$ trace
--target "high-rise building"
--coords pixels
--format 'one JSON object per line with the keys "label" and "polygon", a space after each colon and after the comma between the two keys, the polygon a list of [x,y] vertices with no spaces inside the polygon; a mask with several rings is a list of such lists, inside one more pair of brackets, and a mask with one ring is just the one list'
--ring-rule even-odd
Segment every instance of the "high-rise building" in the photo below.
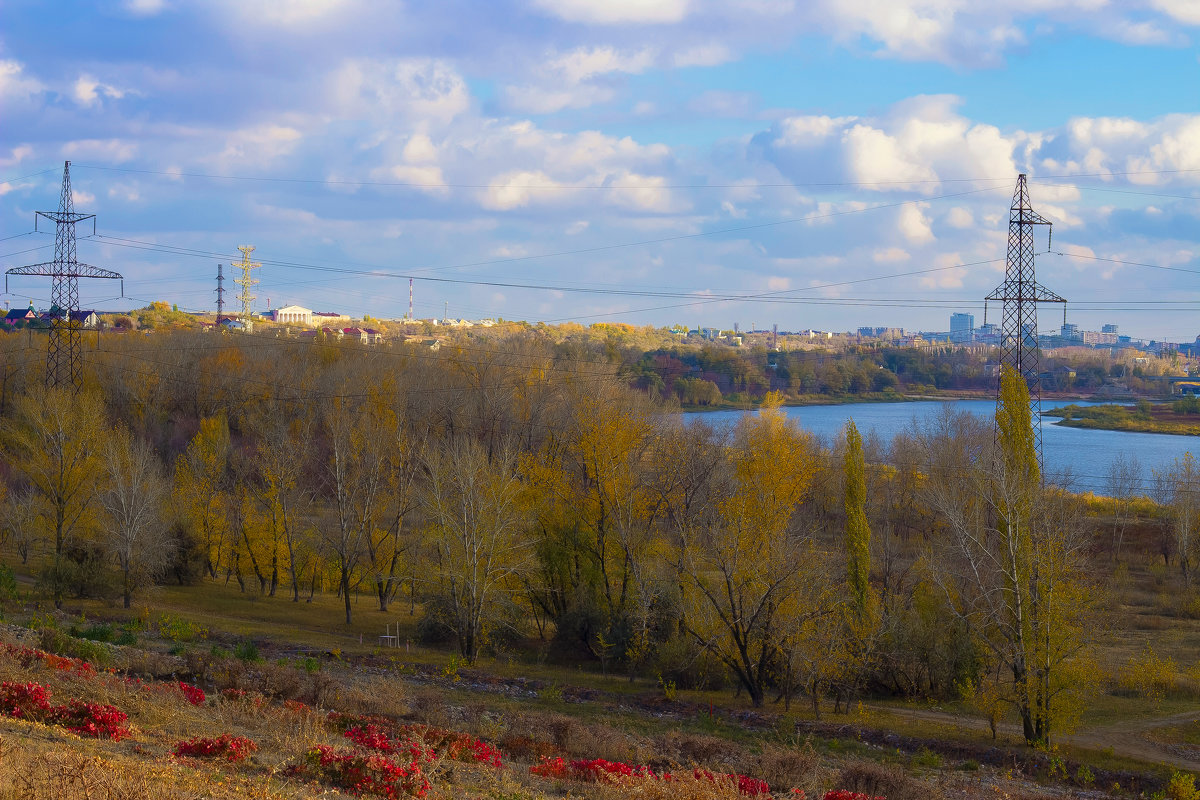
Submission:
{"label": "high-rise building", "polygon": [[1061,327],[1060,332],[1061,337],[1065,339],[1075,340],[1079,340],[1082,338],[1077,324],[1064,323]]}
{"label": "high-rise building", "polygon": [[1104,333],[1118,334],[1118,324],[1103,324],[1101,332]]}
{"label": "high-rise building", "polygon": [[975,327],[973,314],[965,313],[953,313],[950,318],[950,340],[956,342],[970,342],[974,337],[974,331]]}

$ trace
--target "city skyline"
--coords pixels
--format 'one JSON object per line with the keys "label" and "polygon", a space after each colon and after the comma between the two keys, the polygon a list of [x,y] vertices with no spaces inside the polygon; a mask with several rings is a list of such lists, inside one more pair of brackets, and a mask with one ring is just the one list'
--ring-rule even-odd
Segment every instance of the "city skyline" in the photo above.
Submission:
{"label": "city skyline", "polygon": [[[1068,299],[1068,322],[1090,331],[1112,322],[1134,338],[1189,342],[1196,338],[1200,176],[1200,114],[1193,113],[1200,13],[1176,0],[1113,4],[1066,0],[982,11],[965,2],[755,2],[731,14],[720,4],[683,0],[454,3],[433,8],[336,0],[201,3],[135,0],[107,8],[72,3],[52,19],[30,2],[9,2],[0,43],[0,232],[4,269],[43,260],[50,238],[32,231],[33,211],[55,208],[63,161],[70,160],[78,210],[97,214],[99,238],[80,238],[80,259],[119,271],[135,301],[165,300],[193,310],[214,308],[217,264],[234,262],[238,245],[256,245],[260,301],[399,318],[408,310],[408,277],[415,278],[415,315],[463,317],[669,325],[676,323],[849,331],[868,324],[941,331],[954,311],[983,319],[983,298],[1002,277],[1007,210],[1017,172],[1028,172],[1033,207],[1054,223],[1053,250],[1038,257],[1038,280]],[[49,298],[46,281],[10,281],[12,307]],[[85,287],[84,306],[129,307],[107,287]],[[1047,308],[1037,327],[1057,332],[1062,309]]]}

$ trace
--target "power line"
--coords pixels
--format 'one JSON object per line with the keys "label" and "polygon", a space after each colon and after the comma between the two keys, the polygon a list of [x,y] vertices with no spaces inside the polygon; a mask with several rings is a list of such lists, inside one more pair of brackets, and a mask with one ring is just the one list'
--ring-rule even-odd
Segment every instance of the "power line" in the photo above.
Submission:
{"label": "power line", "polygon": [[[582,190],[711,189],[783,188],[813,187],[822,188],[927,185],[931,184],[992,182],[1009,178],[991,177],[936,178],[932,179],[873,181],[816,181],[765,183],[750,183],[634,184],[585,184],[581,185],[472,183],[348,180],[343,179],[259,176],[168,171],[78,164],[78,168],[114,172],[183,178],[273,183],[343,186],[456,189],[484,189],[501,188],[567,191]],[[1177,169],[1039,176],[1038,180],[1120,177],[1124,176],[1199,173],[1200,169]]]}

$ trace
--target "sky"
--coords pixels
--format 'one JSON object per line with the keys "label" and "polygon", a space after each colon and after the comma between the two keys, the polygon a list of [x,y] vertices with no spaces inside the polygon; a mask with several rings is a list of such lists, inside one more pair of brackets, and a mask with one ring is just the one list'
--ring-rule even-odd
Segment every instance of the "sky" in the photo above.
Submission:
{"label": "sky", "polygon": [[[1200,334],[1200,3],[1196,0],[725,0],[203,0],[128,0],[89,4],[0,0],[0,264],[5,270],[53,258],[53,231],[33,214],[57,209],[64,161],[70,160],[75,210],[98,215],[79,227],[79,261],[123,273],[125,298],[111,281],[83,281],[81,304],[115,311],[162,299],[189,311],[214,309],[217,265],[238,260],[237,245],[254,245],[256,310],[288,304],[388,319],[406,315],[413,277],[415,316],[755,328],[850,330],[869,325],[944,332],[954,311],[984,316],[984,299],[1004,278],[1008,210],[1018,172],[1027,174],[1033,207],[1054,225],[1037,231],[1037,279],[1067,300],[1067,320],[1089,331],[1111,322],[1133,337],[1190,343]],[[6,302],[47,306],[49,278],[9,277]],[[1039,328],[1056,332],[1063,310],[1055,305],[1041,310]]]}

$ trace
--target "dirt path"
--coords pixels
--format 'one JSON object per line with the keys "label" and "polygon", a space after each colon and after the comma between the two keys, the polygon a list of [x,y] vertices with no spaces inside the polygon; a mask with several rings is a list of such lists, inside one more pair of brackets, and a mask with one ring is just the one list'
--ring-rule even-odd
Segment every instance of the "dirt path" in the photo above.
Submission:
{"label": "dirt path", "polygon": [[[1152,740],[1147,734],[1160,728],[1200,721],[1200,709],[1171,715],[1118,722],[1063,736],[1060,740],[1079,747],[1098,750],[1111,749],[1114,754],[1153,763],[1163,763],[1194,772],[1200,771],[1200,748],[1170,745]],[[971,731],[989,731],[986,720],[923,709],[901,709],[886,707],[878,710],[908,718],[923,720]],[[1020,727],[1011,723],[1001,723],[997,728],[1002,733],[1016,737],[1022,736]]]}

